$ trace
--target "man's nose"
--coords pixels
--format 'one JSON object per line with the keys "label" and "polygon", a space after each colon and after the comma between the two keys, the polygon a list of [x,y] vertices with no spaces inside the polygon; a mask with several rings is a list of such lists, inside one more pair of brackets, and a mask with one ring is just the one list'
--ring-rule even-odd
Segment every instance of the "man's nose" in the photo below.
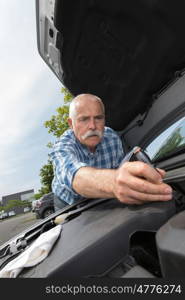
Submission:
{"label": "man's nose", "polygon": [[92,130],[96,129],[96,124],[94,118],[91,118],[89,122],[89,129],[93,129]]}

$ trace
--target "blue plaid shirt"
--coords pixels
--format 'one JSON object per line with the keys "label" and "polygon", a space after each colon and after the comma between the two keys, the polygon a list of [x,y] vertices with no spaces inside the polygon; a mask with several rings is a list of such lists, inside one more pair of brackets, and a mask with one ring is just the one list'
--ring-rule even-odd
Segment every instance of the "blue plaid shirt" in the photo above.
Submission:
{"label": "blue plaid shirt", "polygon": [[73,130],[69,129],[65,132],[55,144],[53,150],[49,155],[53,163],[54,171],[54,178],[52,183],[52,187],[54,194],[58,196],[62,200],[69,204],[73,204],[75,202],[85,198],[73,191],[72,185],[73,179],[77,171],[82,167],[86,167],[86,166],[98,168],[115,169],[118,167],[124,155],[122,144],[120,139],[116,132],[109,127],[105,127],[104,134],[101,142],[97,145],[95,153],[90,152],[86,146],[81,144],[75,136]]}

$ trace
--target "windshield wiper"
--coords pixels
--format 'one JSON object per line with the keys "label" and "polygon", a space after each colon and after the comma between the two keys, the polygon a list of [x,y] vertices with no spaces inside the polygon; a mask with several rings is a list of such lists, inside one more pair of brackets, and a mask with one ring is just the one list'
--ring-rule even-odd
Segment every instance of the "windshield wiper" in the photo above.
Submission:
{"label": "windshield wiper", "polygon": [[29,232],[25,233],[23,236],[19,237],[8,244],[4,250],[0,257],[0,269],[2,269],[6,264],[17,256],[29,246],[31,242],[37,238],[40,234],[48,230],[54,226],[56,226],[55,222],[54,221],[57,215],[59,217],[60,215],[64,214],[67,216],[64,220],[63,224],[68,222],[72,219],[79,215],[83,212],[99,204],[107,201],[112,199],[106,198],[101,198],[99,199],[92,199],[85,204],[85,202],[81,200],[80,204],[84,203],[84,205],[74,205],[74,207],[78,207],[76,209],[72,209],[72,210],[69,209],[67,213],[65,213],[66,209],[61,210],[61,212],[54,215],[52,219],[46,220],[47,221],[41,224],[40,224],[33,229]]}

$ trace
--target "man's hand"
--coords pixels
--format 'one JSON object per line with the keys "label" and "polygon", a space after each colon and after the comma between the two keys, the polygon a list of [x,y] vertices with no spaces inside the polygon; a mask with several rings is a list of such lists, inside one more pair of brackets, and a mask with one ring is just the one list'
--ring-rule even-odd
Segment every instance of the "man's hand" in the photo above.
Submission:
{"label": "man's hand", "polygon": [[146,202],[157,201],[166,201],[172,199],[172,191],[171,187],[163,182],[164,175],[166,171],[158,169],[158,172],[153,168],[147,164],[142,162],[136,161],[138,162],[126,162],[118,169],[116,171],[113,191],[115,195],[121,202],[129,204],[142,204]]}

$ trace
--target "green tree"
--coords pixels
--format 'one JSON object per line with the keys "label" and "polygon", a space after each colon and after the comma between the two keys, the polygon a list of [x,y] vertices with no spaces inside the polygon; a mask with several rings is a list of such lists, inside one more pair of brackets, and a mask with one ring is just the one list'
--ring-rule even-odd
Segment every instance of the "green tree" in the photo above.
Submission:
{"label": "green tree", "polygon": [[19,200],[9,200],[7,204],[3,208],[4,211],[8,211],[16,207],[22,207],[29,206],[30,208],[31,204],[29,201],[23,200],[25,201]]}
{"label": "green tree", "polygon": [[49,191],[48,187],[44,186],[42,186],[34,196],[36,200],[39,199],[44,195],[49,193],[50,191],[51,193],[51,188]]}
{"label": "green tree", "polygon": [[42,185],[41,187],[35,195],[35,199],[39,199],[41,196],[50,192],[51,192],[51,186],[54,174],[53,173],[53,168],[52,164],[50,160],[48,160],[47,164],[43,165],[41,169],[40,170],[40,180]]}
{"label": "green tree", "polygon": [[48,190],[51,190],[51,186],[53,177],[53,168],[52,164],[50,160],[48,160],[48,163],[43,166],[40,170],[40,172],[41,182],[44,187],[48,187]]}
{"label": "green tree", "polygon": [[64,94],[64,105],[56,109],[57,114],[56,115],[52,115],[51,119],[45,122],[44,124],[47,129],[48,127],[48,132],[53,134],[54,136],[59,137],[69,128],[67,120],[68,119],[69,111],[69,104],[71,101],[73,97],[66,88],[62,88],[61,92]]}
{"label": "green tree", "polygon": [[[51,119],[45,122],[44,126],[49,130],[47,131],[56,137],[60,137],[69,127],[67,121],[69,113],[69,104],[71,101],[73,97],[70,93],[66,88],[62,88],[61,91],[63,93],[64,97],[64,105],[56,109],[57,114],[56,115],[52,115]],[[48,161],[40,170],[40,174],[41,187],[35,195],[35,199],[38,199],[45,194],[51,192],[51,186],[54,174],[53,172],[53,168],[52,164],[50,160],[48,160]],[[51,142],[46,146],[51,147],[52,147],[52,143]]]}

